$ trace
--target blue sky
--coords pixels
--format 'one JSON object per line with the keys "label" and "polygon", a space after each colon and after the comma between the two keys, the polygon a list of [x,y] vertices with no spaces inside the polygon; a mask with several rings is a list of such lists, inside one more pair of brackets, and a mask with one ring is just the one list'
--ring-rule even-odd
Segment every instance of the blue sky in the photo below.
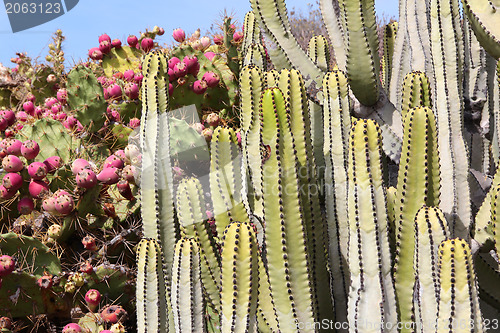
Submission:
{"label": "blue sky", "polygon": [[[9,60],[18,52],[28,52],[29,56],[43,61],[48,52],[48,45],[51,41],[51,36],[55,30],[62,29],[66,39],[63,45],[68,65],[72,64],[86,58],[88,49],[98,45],[98,36],[106,32],[112,39],[119,38],[124,42],[129,34],[137,34],[147,28],[151,29],[156,25],[164,28],[166,33],[156,40],[162,44],[174,42],[171,36],[172,29],[180,27],[190,34],[200,27],[202,33],[208,31],[211,25],[219,22],[224,10],[235,17],[240,24],[246,12],[250,10],[249,0],[189,0],[185,1],[167,0],[150,0],[142,2],[135,0],[80,0],[75,8],[59,18],[28,30],[12,34],[7,15],[3,9],[0,12],[0,62],[9,67],[15,67]],[[376,7],[377,13],[385,13],[390,16],[397,16],[398,6],[398,0],[376,0]],[[316,1],[286,0],[287,8],[306,11],[308,4]]]}

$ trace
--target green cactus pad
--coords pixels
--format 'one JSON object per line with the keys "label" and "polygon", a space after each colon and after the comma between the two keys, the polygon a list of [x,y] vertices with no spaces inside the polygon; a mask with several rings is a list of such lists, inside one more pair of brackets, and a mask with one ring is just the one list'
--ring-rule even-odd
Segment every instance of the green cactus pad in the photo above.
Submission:
{"label": "green cactus pad", "polygon": [[69,72],[67,80],[68,103],[72,108],[76,110],[76,117],[84,127],[89,127],[91,131],[97,131],[104,125],[107,104],[104,98],[102,85],[100,85],[91,69],[87,68],[82,65],[78,65]]}
{"label": "green cactus pad", "polygon": [[103,69],[106,76],[111,77],[116,72],[124,72],[131,69],[137,72],[141,61],[142,56],[142,52],[136,48],[132,48],[129,46],[122,46],[120,49],[112,48],[111,52],[107,54],[103,57],[102,64]]}

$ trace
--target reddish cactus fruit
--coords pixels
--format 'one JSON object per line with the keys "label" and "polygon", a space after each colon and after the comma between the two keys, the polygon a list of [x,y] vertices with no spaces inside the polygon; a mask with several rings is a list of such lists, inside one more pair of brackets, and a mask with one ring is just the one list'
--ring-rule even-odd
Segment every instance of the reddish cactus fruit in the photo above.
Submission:
{"label": "reddish cactus fruit", "polygon": [[99,48],[95,47],[89,50],[88,55],[92,60],[102,60],[103,56],[103,54],[101,50]]}
{"label": "reddish cactus fruit", "polygon": [[5,174],[2,180],[2,185],[10,192],[14,192],[18,190],[22,187],[23,181],[22,177],[20,174],[16,173],[9,173]]}
{"label": "reddish cactus fruit", "polygon": [[24,164],[20,158],[14,155],[7,155],[2,161],[2,165],[3,169],[7,172],[17,172],[21,171],[24,167]]}
{"label": "reddish cactus fruit", "polygon": [[78,187],[89,189],[89,188],[93,188],[97,183],[97,177],[95,173],[92,170],[88,169],[83,169],[83,170],[79,172],[76,176],[76,183]]}
{"label": "reddish cactus fruit", "polygon": [[44,275],[37,280],[37,285],[42,289],[47,289],[53,286],[53,279],[51,275]]}
{"label": "reddish cactus fruit", "polygon": [[83,332],[82,328],[78,324],[74,323],[70,323],[63,327],[62,333],[79,333]]}
{"label": "reddish cactus fruit", "polygon": [[60,195],[56,200],[55,204],[55,208],[58,213],[62,215],[67,215],[71,213],[73,211],[74,207],[74,202],[71,196],[67,195]]}
{"label": "reddish cactus fruit", "polygon": [[92,274],[93,272],[93,267],[91,263],[87,261],[80,265],[80,272],[88,274]]}
{"label": "reddish cactus fruit", "polygon": [[7,120],[7,125],[10,126],[14,124],[16,119],[15,117],[15,113],[11,110],[3,110],[1,111],[0,112],[0,116]]}
{"label": "reddish cactus fruit", "polygon": [[107,41],[111,43],[111,37],[110,39],[109,35],[105,34],[101,34],[103,35],[99,36],[98,41],[100,43],[104,41]]}
{"label": "reddish cactus fruit", "polygon": [[21,148],[23,144],[20,140],[9,138],[11,139],[7,139],[3,140],[5,146],[4,148],[7,154],[13,154],[11,155],[21,156]]}
{"label": "reddish cactus fruit", "polygon": [[205,72],[202,78],[207,84],[208,87],[215,87],[219,84],[220,80],[220,76],[215,73],[210,71],[206,71],[208,72]]}
{"label": "reddish cactus fruit", "polygon": [[136,36],[132,35],[129,35],[127,39],[127,43],[128,43],[130,47],[135,48],[138,42],[138,40]]}
{"label": "reddish cactus fruit", "polygon": [[87,160],[78,158],[73,161],[71,168],[72,173],[75,175],[77,174],[84,169],[90,169],[90,164]]}
{"label": "reddish cactus fruit", "polygon": [[214,44],[215,43],[217,45],[222,45],[224,40],[222,35],[218,34],[213,37]]}
{"label": "reddish cactus fruit", "polygon": [[93,252],[98,250],[95,242],[95,238],[89,235],[87,235],[82,239],[82,243],[85,249]]}
{"label": "reddish cactus fruit", "polygon": [[186,36],[184,30],[180,28],[178,28],[174,30],[172,35],[173,35],[174,40],[180,43],[184,42],[186,38]]}
{"label": "reddish cactus fruit", "polygon": [[206,82],[202,80],[196,80],[193,84],[193,89],[194,93],[199,94],[203,94],[206,92],[207,88],[208,87]]}
{"label": "reddish cactus fruit", "polygon": [[213,130],[210,128],[205,128],[202,132],[202,134],[205,138],[206,141],[209,142],[211,141],[213,134]]}
{"label": "reddish cactus fruit", "polygon": [[218,126],[220,122],[220,118],[218,114],[213,112],[206,117],[206,121],[209,126],[217,127]]}
{"label": "reddish cactus fruit", "polygon": [[117,305],[109,305],[111,306],[106,306],[101,312],[101,317],[106,323],[110,323],[112,324],[125,321],[125,320],[127,316],[127,312],[121,306]]}
{"label": "reddish cactus fruit", "polygon": [[101,295],[99,291],[95,289],[89,289],[85,295],[85,300],[87,304],[87,305],[91,311],[96,311],[94,310],[98,307],[100,300],[101,302]]}
{"label": "reddish cactus fruit", "polygon": [[38,143],[33,140],[27,140],[22,143],[21,150],[21,154],[28,160],[36,158],[40,150]]}
{"label": "reddish cactus fruit", "polygon": [[169,86],[168,90],[169,92],[169,96],[173,96],[172,95],[174,91],[174,87],[171,82],[170,84],[169,82]]}
{"label": "reddish cactus fruit", "polygon": [[54,172],[61,167],[62,163],[63,165],[61,158],[58,156],[50,156],[52,157],[48,157],[43,163],[46,165],[48,174],[49,173],[53,173]]}
{"label": "reddish cactus fruit", "polygon": [[123,168],[122,172],[122,176],[127,182],[131,183],[135,183],[135,175],[137,171],[134,165],[127,165]]}
{"label": "reddish cactus fruit", "polygon": [[27,215],[31,213],[33,211],[34,207],[34,203],[32,199],[28,197],[25,197],[20,200],[19,201],[17,205],[17,209],[21,215]]}
{"label": "reddish cactus fruit", "polygon": [[31,178],[35,180],[42,180],[47,174],[47,170],[48,172],[46,165],[42,162],[32,162],[28,167],[28,173]]}
{"label": "reddish cactus fruit", "polygon": [[129,183],[125,180],[122,180],[117,183],[117,188],[120,194],[126,199],[131,201],[134,200],[134,197],[131,190]]}
{"label": "reddish cactus fruit", "polygon": [[7,200],[11,198],[16,194],[17,190],[15,191],[13,191],[9,190],[2,185],[0,185],[0,200]]}
{"label": "reddish cactus fruit", "polygon": [[115,167],[108,167],[104,169],[97,175],[97,179],[101,182],[107,185],[111,185],[117,183],[119,180],[120,176],[119,169]]}
{"label": "reddish cactus fruit", "polygon": [[35,107],[33,103],[34,102],[28,101],[23,104],[23,108],[29,115],[33,116],[34,114]]}
{"label": "reddish cactus fruit", "polygon": [[16,265],[15,261],[11,256],[7,255],[4,255],[0,256],[0,277],[6,276],[10,274],[14,271]]}
{"label": "reddish cactus fruit", "polygon": [[154,45],[154,43],[152,39],[150,38],[143,38],[141,41],[141,49],[146,53],[147,53],[153,49]]}
{"label": "reddish cactus fruit", "polygon": [[[0,317],[0,331],[3,329],[10,330],[12,327],[12,322],[10,318],[8,317]],[[0,289],[1,287],[1,278],[0,280]]]}
{"label": "reddish cactus fruit", "polygon": [[118,168],[120,169],[124,167],[124,163],[122,159],[115,154],[111,154],[104,162],[104,168],[113,167]]}
{"label": "reddish cactus fruit", "polygon": [[129,122],[128,126],[134,129],[139,127],[140,125],[140,119],[136,118],[131,118],[129,121]]}
{"label": "reddish cactus fruit", "polygon": [[134,76],[135,74],[133,70],[131,69],[127,70],[123,72],[123,77],[126,81],[131,82],[134,80]]}
{"label": "reddish cactus fruit", "polygon": [[49,184],[41,180],[32,180],[29,185],[29,192],[32,197],[35,198],[39,199],[43,197],[49,193]]}
{"label": "reddish cactus fruit", "polygon": [[139,88],[137,84],[135,83],[129,83],[125,85],[124,92],[127,97],[131,99],[137,99],[139,96]]}
{"label": "reddish cactus fruit", "polygon": [[182,61],[177,57],[173,56],[175,57],[171,57],[168,61],[168,68],[173,70],[176,64],[177,64]]}
{"label": "reddish cactus fruit", "polygon": [[114,39],[111,43],[112,47],[117,49],[121,48],[122,44],[122,42],[118,39]]}
{"label": "reddish cactus fruit", "polygon": [[117,84],[111,84],[107,89],[109,96],[112,98],[118,99],[122,97],[122,91],[121,87]]}
{"label": "reddish cactus fruit", "polygon": [[243,37],[243,33],[240,31],[235,31],[237,32],[234,32],[233,36],[233,40],[236,44],[237,43],[241,41]]}
{"label": "reddish cactus fruit", "polygon": [[63,88],[62,88],[58,90],[56,95],[59,102],[63,105],[65,105],[67,101],[67,90]]}
{"label": "reddish cactus fruit", "polygon": [[99,44],[99,50],[104,54],[108,54],[111,50],[112,47],[111,42],[105,41],[104,41]]}
{"label": "reddish cactus fruit", "polygon": [[46,211],[50,213],[54,214],[58,211],[55,208],[56,199],[54,196],[50,196],[50,197],[45,198],[42,203],[42,208]]}

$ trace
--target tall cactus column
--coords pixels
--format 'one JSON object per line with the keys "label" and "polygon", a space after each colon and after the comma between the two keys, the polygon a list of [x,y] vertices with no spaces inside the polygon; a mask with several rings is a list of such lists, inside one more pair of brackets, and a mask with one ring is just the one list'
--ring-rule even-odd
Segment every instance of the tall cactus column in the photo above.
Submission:
{"label": "tall cactus column", "polygon": [[349,267],[351,274],[351,284],[348,303],[348,316],[350,332],[397,332],[397,317],[395,293],[391,272],[391,262],[385,192],[382,179],[382,168],[381,135],[379,127],[374,121],[368,120],[354,122],[352,129],[349,148],[348,184],[349,242],[348,248],[349,254]]}

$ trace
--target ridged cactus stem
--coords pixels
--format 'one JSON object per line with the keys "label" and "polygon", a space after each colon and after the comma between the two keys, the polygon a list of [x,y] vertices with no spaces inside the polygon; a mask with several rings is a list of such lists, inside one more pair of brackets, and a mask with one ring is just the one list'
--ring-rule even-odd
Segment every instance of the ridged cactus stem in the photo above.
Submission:
{"label": "ridged cactus stem", "polygon": [[419,106],[424,106],[432,108],[431,93],[431,89],[429,81],[425,73],[415,71],[407,74],[404,79],[403,83],[401,105],[401,112],[403,119],[406,115],[409,109]]}
{"label": "ridged cactus stem", "polygon": [[438,274],[440,283],[437,327],[436,332],[466,332],[464,331],[479,333],[483,332],[483,320],[479,306],[478,294],[473,263],[469,245],[465,240],[456,238],[443,241],[439,247],[439,269]]}
{"label": "ridged cactus stem", "polygon": [[323,91],[325,99],[323,103],[324,135],[323,153],[325,158],[325,184],[324,189],[329,245],[328,249],[331,272],[333,279],[332,289],[335,308],[335,317],[337,322],[347,322],[347,302],[350,280],[347,262],[348,255],[347,248],[349,237],[347,201],[347,175],[348,145],[351,126],[350,105],[347,78],[341,70],[336,70],[326,74],[323,83]]}
{"label": "ridged cactus stem", "polygon": [[437,134],[433,112],[427,107],[417,107],[409,110],[404,120],[404,136],[402,156],[399,169],[397,190],[394,210],[396,220],[395,224],[397,232],[396,240],[395,277],[400,320],[403,325],[402,332],[409,332],[409,328],[412,321],[412,300],[415,277],[413,259],[415,247],[414,228],[414,221],[416,213],[423,205],[432,206],[438,206],[440,186],[439,159],[437,147]]}
{"label": "ridged cactus stem", "polygon": [[381,76],[383,79],[383,85],[387,92],[389,89],[391,76],[392,74],[393,64],[394,48],[398,26],[398,22],[391,22],[386,25],[384,29],[384,36],[382,70]]}
{"label": "ridged cactus stem", "polygon": [[220,256],[206,221],[204,194],[200,181],[195,178],[186,178],[181,180],[177,188],[176,195],[176,201],[177,215],[179,220],[182,237],[194,238],[198,243],[200,247],[201,271],[201,277],[210,305],[215,311],[219,311],[220,305],[220,296],[219,292],[220,284]]}
{"label": "ridged cactus stem", "polygon": [[264,152],[262,165],[265,221],[265,239],[270,286],[281,331],[294,332],[298,331],[299,325],[305,325],[310,328],[303,332],[313,331],[314,320],[312,283],[307,255],[308,251],[306,240],[307,232],[300,203],[299,182],[296,172],[297,165],[295,148],[282,92],[277,87],[265,90],[261,100],[261,136]]}
{"label": "ridged cactus stem", "polygon": [[225,229],[222,241],[221,290],[221,333],[253,332],[257,332],[257,306],[259,277],[258,264],[259,251],[255,232],[252,225],[248,223],[232,222]]}
{"label": "ridged cactus stem", "polygon": [[450,232],[452,236],[465,238],[469,237],[469,226],[471,222],[471,213],[470,192],[468,180],[469,171],[468,160],[468,155],[463,136],[463,118],[464,114],[463,95],[463,37],[460,20],[458,1],[431,0],[430,5],[431,47],[435,71],[434,76],[435,85],[434,106],[439,133],[438,140],[441,165],[441,179],[443,187],[440,206],[450,223]]}
{"label": "ridged cactus stem", "polygon": [[136,286],[137,332],[174,332],[174,327],[170,297],[167,291],[167,286],[162,251],[158,242],[153,239],[143,239],[138,243],[137,256],[137,264],[138,270]]}
{"label": "ridged cactus stem", "polygon": [[170,140],[167,114],[168,108],[168,91],[167,58],[161,53],[148,53],[143,62],[143,77],[142,91],[143,109],[141,123],[140,139],[142,154],[141,179],[141,209],[144,237],[156,239],[161,243],[164,254],[168,280],[171,276],[171,268],[173,257],[173,250],[177,237],[178,228],[175,223],[174,216],[172,173],[170,157]]}
{"label": "ridged cactus stem", "polygon": [[490,219],[492,227],[493,238],[493,242],[495,247],[495,252],[498,259],[500,252],[500,195],[500,185],[496,185],[492,188],[491,203],[491,210]]}
{"label": "ridged cactus stem", "polygon": [[382,179],[382,168],[381,135],[380,130],[376,123],[370,120],[360,120],[353,124],[349,146],[348,187],[349,241],[348,247],[349,255],[348,262],[351,275],[351,284],[348,303],[349,332],[396,332],[398,324],[394,286],[391,274],[391,257],[389,249],[388,230],[385,192]]}
{"label": "ridged cactus stem", "polygon": [[206,332],[206,327],[202,286],[201,279],[199,246],[195,239],[189,238],[181,238],[177,243],[175,247],[173,268],[171,300],[176,333],[187,332]]}
{"label": "ridged cactus stem", "polygon": [[308,50],[308,55],[317,66],[325,72],[329,72],[328,71],[330,60],[330,54],[329,45],[326,38],[321,35],[317,36],[313,36],[309,42],[307,52]]}
{"label": "ridged cactus stem", "polygon": [[443,214],[439,208],[423,206],[416,214],[414,225],[415,231],[415,249],[413,263],[416,280],[415,292],[413,302],[415,322],[415,332],[419,332],[423,333],[433,331],[437,318],[438,304],[439,300],[437,296],[440,288],[437,271],[438,271],[438,248],[442,241],[446,240],[448,236],[447,222]]}
{"label": "ridged cactus stem", "polygon": [[242,160],[235,133],[233,129],[229,128],[218,127],[214,132],[211,144],[211,159],[210,186],[217,231],[219,238],[228,224],[234,221],[248,222],[249,218],[242,197],[242,183],[241,166]]}

